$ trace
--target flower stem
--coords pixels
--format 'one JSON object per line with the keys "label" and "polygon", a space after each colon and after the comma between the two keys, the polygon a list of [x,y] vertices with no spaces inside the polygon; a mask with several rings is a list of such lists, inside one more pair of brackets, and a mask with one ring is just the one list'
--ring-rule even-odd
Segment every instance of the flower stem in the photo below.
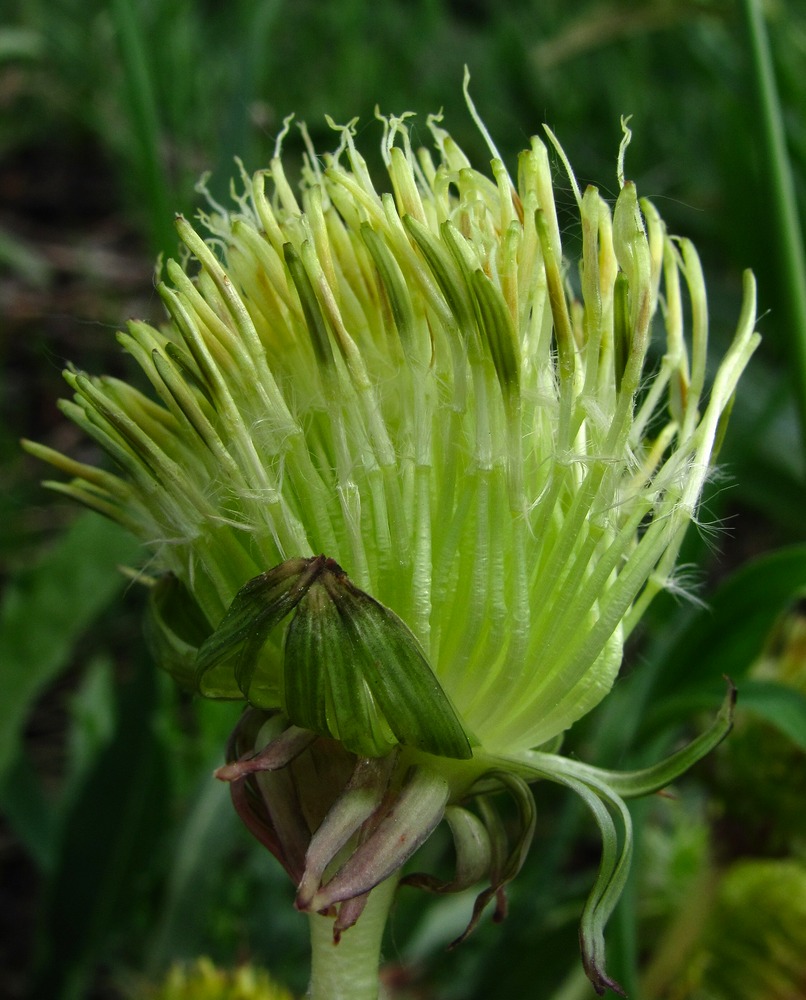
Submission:
{"label": "flower stem", "polygon": [[311,977],[308,996],[310,1000],[379,1000],[379,981],[378,974],[381,946],[385,925],[398,880],[397,873],[372,890],[365,909],[355,925],[343,933],[338,944],[333,943],[333,919],[312,913],[310,920],[312,955]]}

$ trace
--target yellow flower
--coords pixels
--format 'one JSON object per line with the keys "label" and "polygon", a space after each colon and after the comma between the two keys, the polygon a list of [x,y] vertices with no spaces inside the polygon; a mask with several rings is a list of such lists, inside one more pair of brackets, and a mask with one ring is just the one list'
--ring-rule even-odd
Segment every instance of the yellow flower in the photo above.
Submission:
{"label": "yellow flower", "polygon": [[201,957],[190,966],[178,964],[171,967],[164,980],[157,989],[147,995],[150,1000],[293,1000],[291,993],[273,982],[266,972],[251,966],[241,966],[234,970],[220,970],[207,957]]}

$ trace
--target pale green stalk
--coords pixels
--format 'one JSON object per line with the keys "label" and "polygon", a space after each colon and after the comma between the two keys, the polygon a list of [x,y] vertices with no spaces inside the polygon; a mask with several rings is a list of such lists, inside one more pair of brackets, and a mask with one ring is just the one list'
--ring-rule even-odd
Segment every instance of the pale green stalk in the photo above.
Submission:
{"label": "pale green stalk", "polygon": [[383,996],[379,991],[378,972],[384,931],[398,881],[397,874],[374,889],[359,922],[334,943],[332,918],[313,913],[309,918],[312,952],[311,976],[307,1000],[382,1000]]}

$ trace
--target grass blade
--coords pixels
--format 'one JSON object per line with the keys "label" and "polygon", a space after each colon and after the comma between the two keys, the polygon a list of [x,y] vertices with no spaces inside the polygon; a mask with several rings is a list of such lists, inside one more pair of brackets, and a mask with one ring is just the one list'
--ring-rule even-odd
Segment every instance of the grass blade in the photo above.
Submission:
{"label": "grass blade", "polygon": [[744,0],[743,5],[750,42],[754,82],[760,107],[763,141],[760,145],[764,173],[770,178],[770,203],[775,221],[776,241],[781,247],[779,265],[783,271],[781,287],[786,299],[784,305],[792,331],[789,349],[791,353],[803,445],[806,451],[806,256],[793,177],[785,136],[782,111],[775,79],[769,43],[759,0]]}

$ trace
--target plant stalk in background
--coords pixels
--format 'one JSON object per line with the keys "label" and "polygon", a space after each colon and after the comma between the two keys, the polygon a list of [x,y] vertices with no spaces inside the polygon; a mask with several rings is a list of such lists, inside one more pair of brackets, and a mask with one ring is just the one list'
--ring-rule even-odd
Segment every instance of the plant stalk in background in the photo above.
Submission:
{"label": "plant stalk in background", "polygon": [[[510,176],[480,122],[492,155],[490,174],[476,170],[434,116],[427,121],[435,152],[413,150],[405,116],[383,119],[382,150],[391,190],[380,195],[354,142],[354,123],[340,128],[337,152],[320,158],[310,147],[296,192],[286,178],[279,147],[268,169],[242,179],[232,212],[215,205],[200,217],[207,239],[179,218],[185,263],[168,262],[159,289],[170,318],[160,330],[136,321],[119,338],[149,377],[156,399],[114,379],[65,373],[75,397],[62,407],[113,458],[115,472],[102,471],[29,443],[29,449],[73,478],[52,486],[123,524],[144,542],[152,588],[147,632],[159,661],[179,682],[205,696],[249,702],[218,776],[231,782],[234,805],[251,831],[278,857],[298,887],[297,906],[313,919],[312,997],[375,997],[382,926],[403,866],[443,819],[456,847],[456,874],[448,883],[421,872],[402,880],[439,893],[483,883],[468,931],[489,902],[504,916],[504,887],[518,872],[535,830],[531,781],[556,781],[582,796],[602,834],[601,871],[581,917],[582,960],[596,989],[619,988],[605,970],[603,929],[626,879],[633,836],[623,798],[661,788],[723,737],[730,725],[730,697],[711,730],[662,765],[629,776],[605,772],[558,755],[562,733],[603,699],[617,676],[625,641],[655,594],[673,584],[679,546],[698,506],[739,377],[756,345],[754,282],[748,273],[738,331],[706,394],[708,319],[702,270],[692,244],[669,236],[659,215],[623,176],[624,142],[619,160],[620,192],[612,209],[593,186],[582,193],[553,135],[548,135],[568,174],[581,228],[582,259],[565,260],[547,146],[535,137]],[[505,826],[496,807],[502,792],[514,802],[518,821]]]}

